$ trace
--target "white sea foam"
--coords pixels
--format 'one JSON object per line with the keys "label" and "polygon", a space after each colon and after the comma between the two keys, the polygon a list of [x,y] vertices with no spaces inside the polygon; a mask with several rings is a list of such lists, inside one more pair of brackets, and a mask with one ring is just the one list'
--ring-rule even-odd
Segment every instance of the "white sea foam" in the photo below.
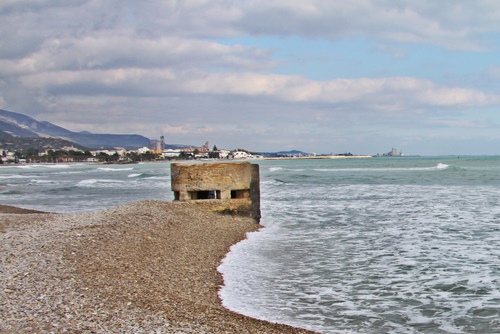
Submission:
{"label": "white sea foam", "polygon": [[61,182],[59,182],[54,180],[40,179],[31,179],[29,182],[30,185],[39,184],[43,185],[50,184],[56,184]]}
{"label": "white sea foam", "polygon": [[[53,169],[66,169],[71,167],[71,165],[65,164],[31,164],[29,165],[20,165],[19,168],[32,169],[38,169],[42,168]],[[72,165],[75,166],[77,165]]]}
{"label": "white sea foam", "polygon": [[383,173],[387,172],[404,171],[428,171],[438,169],[444,169],[450,167],[445,164],[438,164],[437,166],[427,167],[388,167],[366,168],[325,168],[313,169],[314,171],[321,172],[378,172]]}
{"label": "white sea foam", "polygon": [[[40,165],[38,166],[42,167],[57,169],[64,169],[73,167],[70,165],[62,164],[54,164],[52,165]],[[73,166],[77,166],[78,165],[73,165]]]}
{"label": "white sea foam", "polygon": [[103,167],[99,167],[98,170],[107,171],[117,172],[122,171],[129,171],[134,169],[133,167],[127,168],[119,168]]}
{"label": "white sea foam", "polygon": [[[435,332],[463,333],[479,328],[486,332],[495,327],[494,315],[498,316],[499,272],[492,271],[500,253],[494,245],[500,244],[500,236],[494,222],[500,215],[500,209],[483,203],[500,196],[499,188],[485,186],[481,188],[408,185],[345,185],[329,188],[326,193],[324,186],[297,187],[289,183],[287,191],[269,188],[280,184],[264,183],[262,208],[265,213],[262,223],[269,227],[253,235],[234,248],[219,268],[225,278],[225,285],[220,293],[225,306],[238,312],[262,319],[287,323],[327,333],[351,332],[368,333],[381,331],[398,333]],[[475,315],[479,310],[494,316],[480,318]]]}
{"label": "white sea foam", "polygon": [[167,176],[153,176],[145,177],[146,180],[152,180],[161,181],[165,181],[169,182],[170,181],[170,177],[169,175]]}
{"label": "white sea foam", "polygon": [[91,188],[106,187],[115,187],[119,184],[124,184],[125,182],[120,180],[102,179],[87,179],[81,181],[76,184],[77,187]]}
{"label": "white sea foam", "polygon": [[34,165],[26,165],[20,164],[22,165],[16,165],[11,167],[22,169],[31,169],[37,167]]}
{"label": "white sea foam", "polygon": [[449,165],[441,163],[440,163],[435,167],[438,169],[445,169],[449,167]]}
{"label": "white sea foam", "polygon": [[8,174],[4,175],[0,175],[0,179],[23,179],[32,178],[32,176],[25,175],[13,174]]}
{"label": "white sea foam", "polygon": [[54,169],[69,169],[69,168],[77,166],[75,163],[75,165],[59,164],[17,164],[15,165],[8,165],[0,167],[3,169],[16,169],[32,171],[40,171]]}

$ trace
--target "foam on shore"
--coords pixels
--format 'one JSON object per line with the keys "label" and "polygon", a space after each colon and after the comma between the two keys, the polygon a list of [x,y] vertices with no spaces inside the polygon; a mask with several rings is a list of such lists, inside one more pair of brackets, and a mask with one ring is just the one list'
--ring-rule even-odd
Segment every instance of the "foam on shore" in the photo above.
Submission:
{"label": "foam on shore", "polygon": [[142,333],[156,332],[167,333],[242,333],[309,333],[304,330],[253,319],[229,311],[221,305],[217,292],[223,281],[216,269],[232,245],[245,238],[246,233],[261,228],[252,219],[218,214],[206,211],[191,203],[150,201],[142,201],[98,212],[77,214],[49,214],[28,212],[22,215],[0,208],[0,254],[2,262],[0,280],[3,288],[0,292],[1,306],[0,332],[76,332],[80,331]]}

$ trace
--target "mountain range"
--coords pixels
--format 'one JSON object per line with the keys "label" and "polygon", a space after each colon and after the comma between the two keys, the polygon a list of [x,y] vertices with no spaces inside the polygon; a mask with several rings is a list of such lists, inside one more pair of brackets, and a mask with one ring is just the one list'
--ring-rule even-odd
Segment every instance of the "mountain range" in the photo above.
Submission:
{"label": "mountain range", "polygon": [[89,149],[104,149],[108,148],[121,147],[132,150],[141,147],[148,146],[150,139],[140,135],[134,134],[96,134],[85,131],[81,132],[74,132],[45,121],[39,121],[31,117],[18,113],[0,109],[0,131],[14,137],[35,138],[57,138],[66,140],[72,142]]}
{"label": "mountain range", "polygon": [[[77,148],[86,150],[113,149],[117,147],[121,147],[130,150],[149,146],[150,139],[140,135],[134,134],[96,134],[85,131],[79,132],[74,132],[45,121],[39,121],[29,116],[19,113],[0,109],[0,149],[5,149],[13,151],[29,148],[38,150],[55,149],[73,145]],[[308,153],[296,150],[291,151],[269,152],[254,153],[265,156],[287,156],[308,155]],[[165,148],[170,148],[174,149],[190,147],[194,147],[193,145],[173,144],[165,144]]]}

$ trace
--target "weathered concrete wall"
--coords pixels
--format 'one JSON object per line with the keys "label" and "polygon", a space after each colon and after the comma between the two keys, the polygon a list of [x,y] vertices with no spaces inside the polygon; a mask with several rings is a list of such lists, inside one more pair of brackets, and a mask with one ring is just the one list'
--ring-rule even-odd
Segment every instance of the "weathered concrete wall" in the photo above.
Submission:
{"label": "weathered concrete wall", "polygon": [[238,162],[236,163],[206,163],[202,164],[174,163],[171,164],[171,187],[174,194],[174,199],[181,201],[194,201],[209,208],[214,211],[224,212],[253,217],[258,223],[260,220],[260,184],[259,165],[246,162]]}

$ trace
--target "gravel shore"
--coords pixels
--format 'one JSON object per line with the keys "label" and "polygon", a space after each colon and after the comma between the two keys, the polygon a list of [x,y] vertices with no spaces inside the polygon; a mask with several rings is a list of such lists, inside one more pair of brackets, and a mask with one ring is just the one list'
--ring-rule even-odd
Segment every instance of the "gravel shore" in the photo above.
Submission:
{"label": "gravel shore", "polygon": [[245,238],[246,233],[261,228],[252,219],[217,214],[204,210],[195,204],[183,202],[144,201],[125,205],[99,212],[74,214],[53,214],[0,206],[0,333],[312,333],[305,330],[257,320],[231,312],[222,306],[218,297],[218,289],[224,283],[216,268],[232,245]]}

